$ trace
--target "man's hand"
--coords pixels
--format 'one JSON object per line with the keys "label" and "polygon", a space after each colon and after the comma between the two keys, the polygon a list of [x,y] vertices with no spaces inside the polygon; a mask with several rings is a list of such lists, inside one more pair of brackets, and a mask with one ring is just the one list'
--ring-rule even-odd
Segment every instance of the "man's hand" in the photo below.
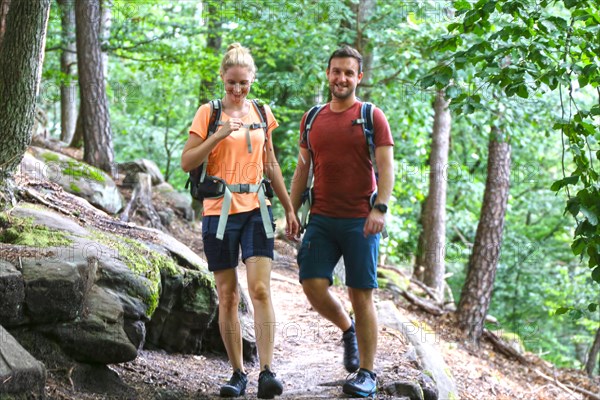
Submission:
{"label": "man's hand", "polygon": [[372,209],[365,223],[363,231],[364,236],[366,237],[369,235],[380,233],[382,232],[385,225],[385,214],[380,211],[376,209]]}
{"label": "man's hand", "polygon": [[298,242],[300,239],[300,223],[298,218],[296,214],[291,210],[286,213],[286,223],[287,221],[286,230],[286,235],[287,239],[294,242]]}

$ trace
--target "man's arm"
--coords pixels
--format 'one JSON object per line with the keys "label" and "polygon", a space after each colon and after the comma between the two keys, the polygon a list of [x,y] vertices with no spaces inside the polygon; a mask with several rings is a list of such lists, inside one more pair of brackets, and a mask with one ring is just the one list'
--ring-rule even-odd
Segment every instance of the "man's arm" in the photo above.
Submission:
{"label": "man's arm", "polygon": [[[378,180],[377,197],[374,204],[383,204],[387,205],[391,196],[394,184],[394,169],[393,146],[381,146],[375,148],[375,157],[379,175]],[[382,232],[385,224],[385,219],[386,215],[373,207],[368,217],[364,227],[364,234],[365,236]]]}
{"label": "man's arm", "polygon": [[307,187],[307,182],[311,161],[311,156],[310,151],[306,148],[300,147],[297,165],[292,180],[290,196],[294,212],[297,213],[301,205],[302,195]]}

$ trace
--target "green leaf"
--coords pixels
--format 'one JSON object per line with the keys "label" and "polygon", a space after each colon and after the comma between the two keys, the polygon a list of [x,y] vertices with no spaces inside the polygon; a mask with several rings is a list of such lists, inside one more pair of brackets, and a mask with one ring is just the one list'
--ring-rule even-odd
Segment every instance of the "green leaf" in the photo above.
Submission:
{"label": "green leaf", "polygon": [[555,311],[555,315],[563,315],[570,311],[570,308],[566,307],[560,307]]}
{"label": "green leaf", "polygon": [[592,279],[597,282],[600,283],[600,266],[596,266],[596,267],[592,272]]}
{"label": "green leaf", "polygon": [[461,94],[461,90],[459,87],[455,86],[449,86],[446,90],[446,96],[451,99],[455,99],[456,98]]}
{"label": "green leaf", "polygon": [[558,191],[564,187],[568,185],[572,185],[576,184],[579,180],[579,175],[572,175],[574,176],[567,177],[558,181],[556,181],[552,184],[551,189],[553,191]]}
{"label": "green leaf", "polygon": [[590,303],[588,306],[588,311],[593,312],[591,313],[596,312],[599,306],[597,303]]}
{"label": "green leaf", "polygon": [[581,255],[585,249],[587,245],[584,238],[578,237],[580,238],[575,239],[571,245],[571,248],[574,255]]}
{"label": "green leaf", "polygon": [[598,225],[598,216],[594,211],[589,209],[582,205],[580,210],[582,214],[586,217],[588,221],[591,225],[596,226]]}

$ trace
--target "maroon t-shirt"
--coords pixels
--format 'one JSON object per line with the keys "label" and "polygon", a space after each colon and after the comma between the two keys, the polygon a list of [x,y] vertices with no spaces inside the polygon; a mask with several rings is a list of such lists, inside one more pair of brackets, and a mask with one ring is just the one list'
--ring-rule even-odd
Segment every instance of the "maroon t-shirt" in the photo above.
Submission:
{"label": "maroon t-shirt", "polygon": [[[332,112],[329,103],[321,110],[314,120],[309,136],[310,147],[312,154],[314,177],[313,204],[310,213],[331,217],[348,218],[367,217],[370,211],[369,199],[376,187],[376,181],[362,125],[353,125],[352,121],[361,118],[360,113],[362,103],[357,101],[353,106],[342,112]],[[394,146],[393,140],[388,122],[383,112],[375,107],[373,119],[375,146]],[[302,132],[300,138],[300,147],[308,148]],[[301,132],[304,126],[305,114],[301,123]]]}

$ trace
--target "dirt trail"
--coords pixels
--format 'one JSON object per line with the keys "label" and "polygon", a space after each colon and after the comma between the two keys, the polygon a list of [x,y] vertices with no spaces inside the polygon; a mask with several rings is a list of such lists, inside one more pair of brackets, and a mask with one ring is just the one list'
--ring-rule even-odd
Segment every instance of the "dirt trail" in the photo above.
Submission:
{"label": "dirt trail", "polygon": [[[311,307],[297,281],[297,271],[289,269],[275,267],[272,274],[272,292],[275,311],[277,319],[273,368],[284,384],[284,394],[279,398],[286,399],[298,399],[305,398],[318,399],[347,398],[342,392],[342,386],[348,374],[342,364],[343,349],[340,330],[329,322],[318,315]],[[249,396],[255,396],[259,368],[254,368],[250,373]],[[385,358],[378,360],[376,367],[377,371],[393,367],[393,361]],[[241,286],[246,287],[245,268],[241,267],[239,271]],[[346,294],[340,289],[334,288],[342,301],[348,306]],[[397,337],[397,347],[404,346]],[[395,338],[381,333],[389,339]]]}

